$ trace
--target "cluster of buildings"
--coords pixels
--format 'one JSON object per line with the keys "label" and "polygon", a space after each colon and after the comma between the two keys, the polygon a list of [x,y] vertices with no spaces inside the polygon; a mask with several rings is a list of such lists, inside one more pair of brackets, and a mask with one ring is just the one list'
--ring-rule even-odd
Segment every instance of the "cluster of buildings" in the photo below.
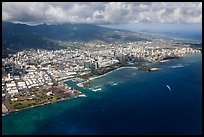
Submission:
{"label": "cluster of buildings", "polygon": [[21,92],[29,92],[29,89],[33,87],[40,87],[44,85],[48,85],[51,86],[58,82],[69,79],[76,78],[77,76],[89,73],[101,67],[106,67],[121,61],[127,61],[132,62],[139,61],[156,62],[160,61],[169,57],[181,57],[188,53],[196,53],[201,51],[194,49],[190,48],[189,45],[170,40],[155,39],[150,41],[142,41],[130,43],[122,44],[107,44],[87,43],[81,44],[80,48],[73,48],[68,45],[68,49],[54,50],[56,51],[39,50],[27,50],[21,51],[13,55],[8,58],[3,58],[2,61],[3,65],[2,70],[2,96],[5,96],[5,91],[12,95],[18,94]]}
{"label": "cluster of buildings", "polygon": [[165,59],[172,58],[177,58],[182,57],[186,54],[193,53],[200,53],[201,51],[196,49],[190,48],[189,45],[184,44],[173,41],[167,41],[160,39],[159,40],[143,42],[137,42],[137,44],[130,43],[124,48],[119,48],[118,51],[119,51],[118,53],[123,57],[121,60],[125,58],[126,59],[128,58],[131,62],[131,59],[138,61],[144,61],[154,63],[152,62],[157,62],[161,61]]}

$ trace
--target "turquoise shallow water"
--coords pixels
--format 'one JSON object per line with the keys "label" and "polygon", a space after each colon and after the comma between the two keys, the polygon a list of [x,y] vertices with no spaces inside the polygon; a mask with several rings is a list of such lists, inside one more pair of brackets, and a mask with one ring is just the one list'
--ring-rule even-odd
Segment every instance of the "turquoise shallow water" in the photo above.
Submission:
{"label": "turquoise shallow water", "polygon": [[[48,105],[25,110],[2,117],[2,130],[3,134],[201,134],[202,108],[201,110],[202,94],[202,54],[197,54],[195,55],[189,55],[182,59],[178,60],[172,60],[163,64],[157,64],[154,66],[163,68],[163,69],[149,72],[127,68],[115,71],[103,77],[96,79],[91,82],[91,86],[84,89],[77,87],[74,82],[65,82],[69,85],[84,92],[87,96],[86,98],[77,98]],[[97,93],[90,90],[102,88]],[[181,68],[172,68],[172,66],[184,66]],[[171,88],[171,93],[167,87],[167,83]]]}

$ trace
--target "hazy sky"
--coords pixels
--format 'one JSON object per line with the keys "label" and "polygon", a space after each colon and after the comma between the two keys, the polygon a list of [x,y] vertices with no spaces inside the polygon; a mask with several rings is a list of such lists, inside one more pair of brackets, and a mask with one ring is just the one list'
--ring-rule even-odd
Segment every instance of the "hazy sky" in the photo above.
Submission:
{"label": "hazy sky", "polygon": [[101,25],[110,24],[125,24],[148,23],[164,23],[162,24],[172,23],[191,24],[195,23],[202,24],[202,2],[182,2],[178,3],[172,2],[167,3],[159,2],[152,2],[154,3],[146,2],[85,2],[31,2],[4,2],[2,5],[2,20],[5,21],[39,24],[38,23],[56,24],[61,23],[89,23]]}

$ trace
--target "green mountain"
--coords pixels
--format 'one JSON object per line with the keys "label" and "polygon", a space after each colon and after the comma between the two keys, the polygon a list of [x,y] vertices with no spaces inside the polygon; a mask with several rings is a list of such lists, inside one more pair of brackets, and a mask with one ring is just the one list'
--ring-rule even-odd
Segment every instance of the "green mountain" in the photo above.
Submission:
{"label": "green mountain", "polygon": [[2,49],[3,57],[7,55],[9,53],[14,53],[21,50],[33,48],[34,49],[42,49],[53,50],[63,48],[59,43],[60,42],[84,42],[93,41],[116,42],[132,41],[145,40],[142,38],[140,38],[133,33],[132,32],[124,31],[113,29],[101,27],[96,25],[86,24],[68,24],[50,25],[42,24],[34,26],[32,26],[24,24],[16,24],[9,22],[2,22]]}

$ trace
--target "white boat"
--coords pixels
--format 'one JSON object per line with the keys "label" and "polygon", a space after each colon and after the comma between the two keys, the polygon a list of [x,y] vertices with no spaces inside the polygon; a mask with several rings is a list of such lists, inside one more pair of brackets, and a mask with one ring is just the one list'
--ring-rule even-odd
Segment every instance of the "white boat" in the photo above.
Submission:
{"label": "white boat", "polygon": [[180,64],[177,65],[171,67],[174,68],[182,68],[184,66]]}
{"label": "white boat", "polygon": [[166,85],[169,90],[171,91],[171,89],[169,85]]}
{"label": "white boat", "polygon": [[92,91],[96,92],[97,91],[101,91],[103,89],[100,88],[96,88],[98,89],[92,89]]}
{"label": "white boat", "polygon": [[108,83],[112,86],[114,86],[118,85],[118,82],[110,82]]}
{"label": "white boat", "polygon": [[164,63],[170,61],[168,60],[161,60],[160,63]]}
{"label": "white boat", "polygon": [[88,97],[84,94],[80,95],[77,97]]}
{"label": "white boat", "polygon": [[118,83],[116,82],[111,85],[118,85]]}

